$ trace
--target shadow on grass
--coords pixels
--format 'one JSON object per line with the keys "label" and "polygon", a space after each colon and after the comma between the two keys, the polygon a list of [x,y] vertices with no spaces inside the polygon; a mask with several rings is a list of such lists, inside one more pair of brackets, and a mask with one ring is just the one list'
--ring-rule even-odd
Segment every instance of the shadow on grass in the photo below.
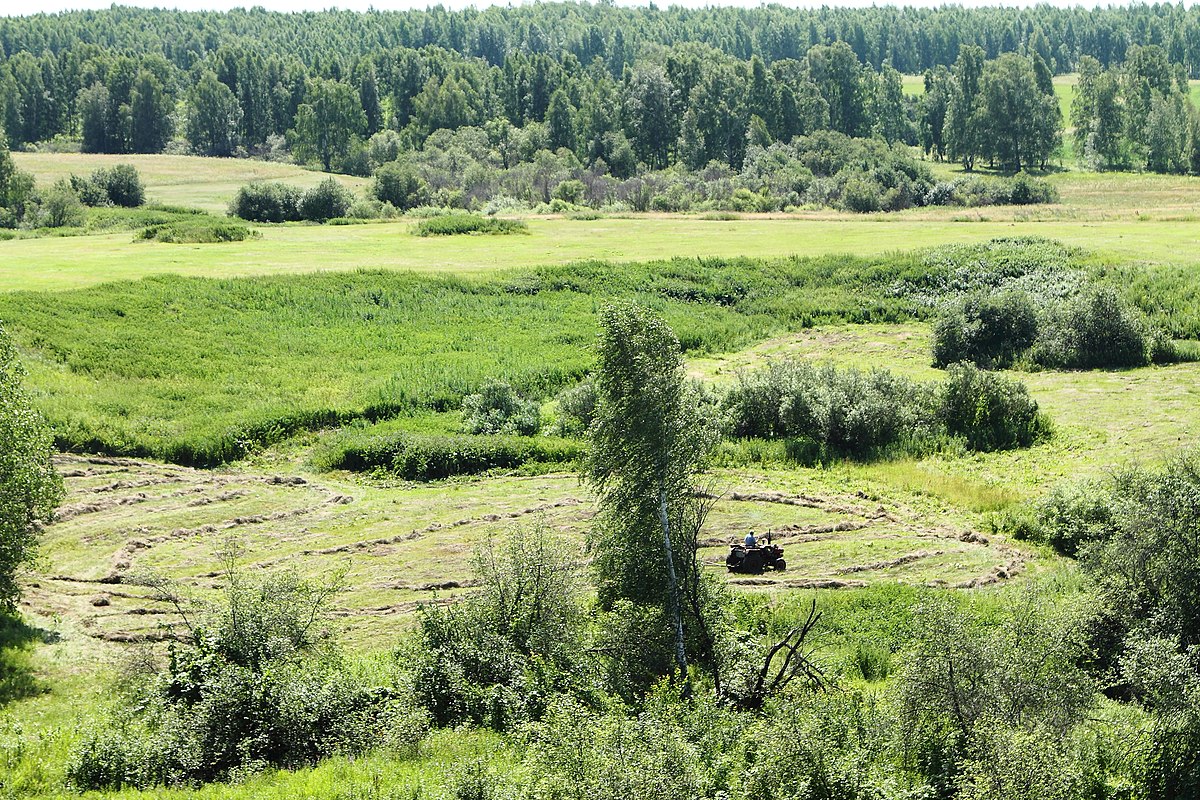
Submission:
{"label": "shadow on grass", "polygon": [[50,642],[55,635],[29,625],[17,617],[0,612],[0,707],[17,700],[44,693],[48,688],[33,676],[31,662],[31,652],[35,644]]}

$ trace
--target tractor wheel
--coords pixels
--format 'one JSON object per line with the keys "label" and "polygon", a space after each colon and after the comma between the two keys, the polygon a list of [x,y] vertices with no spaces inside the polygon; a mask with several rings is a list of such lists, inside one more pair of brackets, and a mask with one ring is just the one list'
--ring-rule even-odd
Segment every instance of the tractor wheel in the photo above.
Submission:
{"label": "tractor wheel", "polygon": [[774,566],[774,571],[786,571],[786,563],[784,559],[780,558],[775,561]]}

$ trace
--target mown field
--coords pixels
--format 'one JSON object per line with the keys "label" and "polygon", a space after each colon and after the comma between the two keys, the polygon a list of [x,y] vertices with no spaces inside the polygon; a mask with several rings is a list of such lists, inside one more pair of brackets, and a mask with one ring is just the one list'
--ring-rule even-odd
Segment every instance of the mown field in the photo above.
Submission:
{"label": "mown field", "polygon": [[[458,432],[458,402],[488,377],[502,377],[545,403],[592,367],[598,308],[611,297],[636,298],[661,312],[683,340],[691,376],[720,390],[739,373],[790,356],[935,380],[930,358],[933,294],[959,292],[977,275],[1016,264],[1030,276],[1110,283],[1177,339],[1200,339],[1199,180],[1190,178],[1066,172],[1052,176],[1064,201],[1050,207],[931,210],[864,216],[824,212],[718,221],[691,216],[530,220],[530,236],[418,238],[402,222],[330,227],[299,225],[264,227],[261,240],[221,245],[134,244],[130,233],[0,241],[0,318],[21,347],[35,402],[54,427],[68,494],[56,522],[45,531],[43,559],[28,580],[23,624],[0,631],[0,793],[63,795],[63,763],[84,726],[110,703],[110,687],[137,648],[155,644],[177,621],[169,607],[131,579],[150,572],[172,576],[203,597],[215,588],[214,553],[228,536],[245,544],[244,565],[256,572],[292,568],[313,579],[345,567],[350,588],[334,600],[333,624],[357,658],[384,657],[412,625],[419,604],[452,602],[474,589],[470,560],[476,546],[539,521],[561,536],[582,571],[595,501],[568,464],[429,483],[315,468],[313,454],[337,444],[339,427],[391,418],[400,429]],[[1200,363],[1124,370],[1016,372],[1053,423],[1053,436],[1033,447],[995,453],[950,452],[870,463],[838,461],[800,470],[770,445],[721,450],[709,476],[721,495],[704,531],[703,559],[718,576],[727,544],[750,528],[777,530],[788,554],[789,572],[753,580],[725,576],[734,590],[794,603],[814,596],[825,606],[885,604],[933,588],[969,589],[986,600],[1037,581],[1070,588],[1080,580],[1073,563],[1003,533],[1002,516],[1060,483],[1200,445]],[[437,732],[404,759],[381,753],[291,773],[265,772],[241,784],[123,796],[186,797],[368,797],[413,790],[440,797],[455,758],[512,768],[515,744],[492,733]],[[251,169],[308,186],[323,177],[289,167],[230,161],[199,169],[194,159],[138,160],[152,200],[220,209]],[[41,178],[93,168],[92,157],[14,155]],[[842,663],[846,641],[832,626],[824,632],[830,663]],[[979,246],[998,236],[1045,236],[1048,240]]]}

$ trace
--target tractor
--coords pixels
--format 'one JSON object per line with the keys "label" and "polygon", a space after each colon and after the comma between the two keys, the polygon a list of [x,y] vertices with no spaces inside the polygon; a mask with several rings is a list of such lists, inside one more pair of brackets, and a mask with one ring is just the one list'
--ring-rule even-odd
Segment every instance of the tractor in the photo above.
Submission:
{"label": "tractor", "polygon": [[769,533],[765,545],[757,545],[749,548],[743,544],[732,544],[726,560],[727,567],[730,572],[739,573],[760,574],[769,569],[776,571],[784,571],[786,567],[782,546],[771,544]]}

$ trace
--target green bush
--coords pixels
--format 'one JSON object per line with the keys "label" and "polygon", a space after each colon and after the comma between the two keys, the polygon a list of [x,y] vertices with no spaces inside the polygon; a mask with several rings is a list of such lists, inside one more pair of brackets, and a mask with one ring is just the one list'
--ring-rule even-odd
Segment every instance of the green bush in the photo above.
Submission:
{"label": "green bush", "polygon": [[507,382],[492,380],[485,382],[480,392],[464,396],[462,407],[462,417],[465,430],[472,434],[513,434],[529,436],[537,433],[540,428],[540,406],[536,401],[520,397]]}
{"label": "green bush", "polygon": [[141,207],[145,202],[144,185],[135,167],[129,164],[118,164],[111,168],[95,170],[87,179],[72,175],[70,181],[72,187],[86,205],[93,206],[112,205],[129,208]]}
{"label": "green bush", "polygon": [[785,439],[789,458],[800,463],[813,463],[827,457],[873,458],[898,447],[916,453],[948,437],[961,437],[972,450],[992,450],[1028,445],[1048,432],[1048,424],[1021,383],[965,365],[952,365],[943,384],[921,385],[880,369],[866,372],[794,361],[775,362],[765,369],[740,376],[738,384],[726,394],[722,402],[726,434],[738,438]]}
{"label": "green bush", "polygon": [[970,364],[955,364],[948,368],[945,382],[937,388],[937,417],[950,435],[964,438],[968,446],[974,450],[987,451],[1026,447],[1049,433],[1049,421],[1039,412],[1037,403],[1030,397],[1024,384],[996,373],[982,371]]}
{"label": "green bush", "polygon": [[372,195],[382,202],[389,203],[398,209],[407,210],[424,205],[430,201],[430,192],[427,184],[410,165],[402,162],[392,162],[383,165],[376,170],[372,187]]}
{"label": "green bush", "polygon": [[228,222],[202,221],[175,222],[148,226],[139,233],[137,239],[144,241],[154,241],[166,243],[209,243],[236,242],[259,237],[258,232],[246,226]]}
{"label": "green bush", "polygon": [[478,234],[505,234],[528,233],[528,225],[522,220],[499,218],[489,218],[470,214],[452,213],[423,220],[414,227],[414,234],[420,236]]}
{"label": "green bush", "polygon": [[883,370],[864,372],[852,369],[840,370],[831,365],[817,366],[795,360],[775,363],[764,370],[740,376],[738,385],[726,395],[722,404],[728,434],[741,438],[783,438],[795,443],[810,441],[827,454],[868,457],[905,440],[922,436],[928,429],[926,392],[921,386]]}
{"label": "green bush", "polygon": [[48,228],[81,227],[86,223],[86,214],[76,194],[66,182],[60,181],[47,190],[37,190],[26,207],[23,223],[28,228]]}
{"label": "green bush", "polygon": [[350,436],[314,456],[314,464],[323,469],[344,469],[354,471],[385,470],[405,479],[422,481],[442,479],[458,475],[475,474],[497,469],[514,469],[532,463],[562,464],[576,460],[583,455],[584,449],[580,441],[538,436],[531,437],[498,435],[442,435],[396,433],[387,435],[362,437]]}
{"label": "green bush", "polygon": [[335,218],[345,217],[354,201],[353,193],[331,176],[302,194],[299,206],[299,213],[302,218],[309,221],[322,222]]}
{"label": "green bush", "polygon": [[933,329],[934,342],[933,346],[934,366],[941,367],[960,362],[969,362],[985,368],[1008,368],[1035,343],[1038,329],[1038,313],[1028,293],[1009,290],[998,294],[974,294],[970,295],[937,320]]}
{"label": "green bush", "polygon": [[593,379],[589,376],[578,384],[562,391],[557,397],[557,416],[554,428],[558,434],[566,436],[578,436],[586,433],[595,417],[597,402],[597,394]]}
{"label": "green bush", "polygon": [[575,671],[588,657],[584,648],[584,622],[572,547],[542,526],[511,531],[502,545],[490,540],[474,553],[473,570],[480,592],[451,607],[423,606],[419,613],[420,631],[409,658],[415,700],[440,726],[469,722],[503,730],[541,716],[549,696],[586,683]]}
{"label": "green bush", "polygon": [[1038,364],[1049,367],[1078,369],[1144,366],[1150,362],[1154,337],[1142,315],[1119,296],[1115,290],[1106,286],[1096,286],[1052,311],[1032,352],[1032,358]]}
{"label": "green bush", "polygon": [[238,553],[231,551],[226,556],[224,603],[210,613],[194,607],[169,584],[155,580],[154,586],[184,611],[185,641],[170,648],[166,665],[149,665],[132,677],[120,716],[89,735],[75,748],[67,765],[68,781],[79,790],[97,790],[229,780],[248,770],[304,767],[334,753],[355,754],[375,745],[396,716],[412,713],[390,686],[372,686],[347,668],[334,644],[318,629],[338,580],[324,585],[309,584],[290,572],[253,580],[233,567]]}
{"label": "green bush", "polygon": [[255,182],[240,188],[231,203],[229,211],[231,215],[253,222],[276,223],[303,220],[300,210],[301,192],[295,186],[277,182]]}

